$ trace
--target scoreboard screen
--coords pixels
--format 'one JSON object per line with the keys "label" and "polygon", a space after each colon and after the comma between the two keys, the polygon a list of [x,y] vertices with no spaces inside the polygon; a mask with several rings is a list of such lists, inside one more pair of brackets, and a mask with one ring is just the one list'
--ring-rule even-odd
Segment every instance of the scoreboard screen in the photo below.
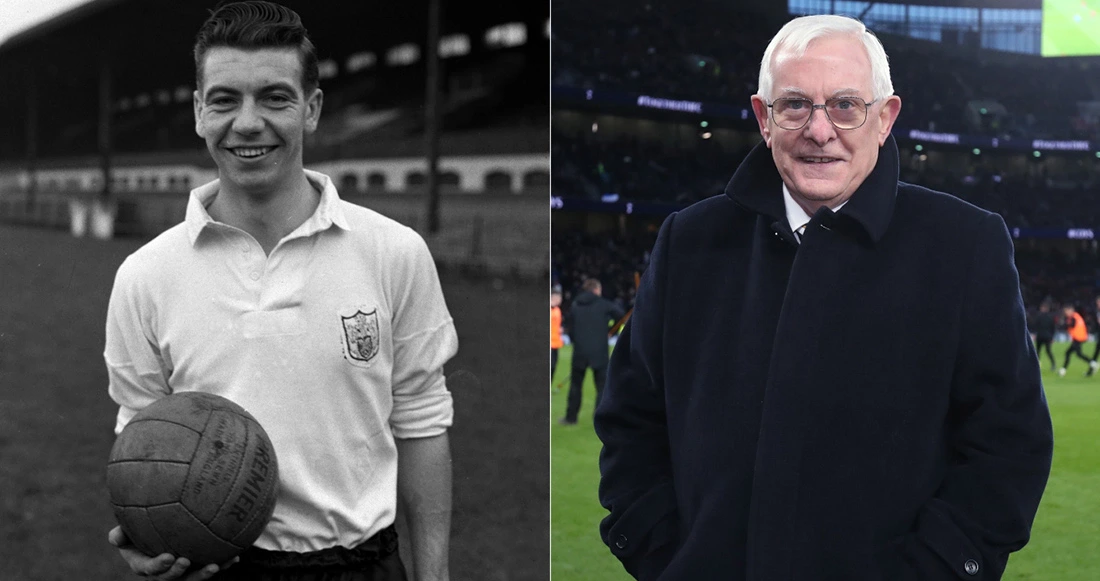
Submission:
{"label": "scoreboard screen", "polygon": [[1085,56],[1100,55],[1100,0],[1043,0],[1042,9],[1041,42],[1041,56],[1046,57]]}

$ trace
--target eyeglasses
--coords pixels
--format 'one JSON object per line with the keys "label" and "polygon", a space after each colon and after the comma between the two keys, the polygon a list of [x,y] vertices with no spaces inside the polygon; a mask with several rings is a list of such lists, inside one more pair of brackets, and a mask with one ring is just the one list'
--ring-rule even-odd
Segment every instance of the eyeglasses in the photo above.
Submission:
{"label": "eyeglasses", "polygon": [[812,100],[801,98],[780,98],[767,105],[772,111],[772,119],[779,128],[790,130],[800,130],[808,124],[814,110],[823,109],[827,118],[837,129],[846,130],[851,130],[859,128],[866,122],[868,108],[878,100],[867,102],[858,97],[838,97],[825,100],[825,104],[813,104]]}

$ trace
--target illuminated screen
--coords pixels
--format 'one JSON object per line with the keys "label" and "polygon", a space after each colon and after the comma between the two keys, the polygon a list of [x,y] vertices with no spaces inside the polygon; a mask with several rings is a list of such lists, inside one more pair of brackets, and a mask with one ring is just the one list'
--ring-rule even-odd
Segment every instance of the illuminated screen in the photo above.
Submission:
{"label": "illuminated screen", "polygon": [[1042,10],[1041,53],[1042,57],[1079,56],[1100,55],[1100,0],[1043,0]]}

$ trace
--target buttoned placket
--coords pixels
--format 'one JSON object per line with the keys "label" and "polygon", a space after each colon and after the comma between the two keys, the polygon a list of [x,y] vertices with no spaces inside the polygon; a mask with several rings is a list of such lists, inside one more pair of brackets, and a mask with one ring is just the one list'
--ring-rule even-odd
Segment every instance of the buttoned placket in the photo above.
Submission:
{"label": "buttoned placket", "polygon": [[[241,253],[234,262],[238,262],[243,273],[254,283],[261,283],[265,273],[267,258],[259,248],[257,242],[246,232],[234,228],[228,233],[232,238],[233,247]],[[258,299],[261,289],[254,288],[255,295]]]}

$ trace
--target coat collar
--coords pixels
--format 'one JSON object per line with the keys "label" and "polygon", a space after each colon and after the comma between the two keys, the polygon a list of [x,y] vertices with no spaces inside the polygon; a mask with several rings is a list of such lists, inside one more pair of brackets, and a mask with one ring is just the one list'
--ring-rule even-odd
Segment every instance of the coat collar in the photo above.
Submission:
{"label": "coat collar", "polygon": [[[884,235],[891,219],[896,199],[899,173],[899,155],[894,137],[890,134],[880,149],[877,164],[842,209],[836,213],[837,218],[845,218],[859,225],[876,244]],[[786,224],[786,216],[782,192],[782,181],[770,151],[762,141],[749,154],[740,165],[725,189],[725,195],[737,204]],[[831,210],[823,208],[816,213],[817,220],[828,219],[833,215]]]}

